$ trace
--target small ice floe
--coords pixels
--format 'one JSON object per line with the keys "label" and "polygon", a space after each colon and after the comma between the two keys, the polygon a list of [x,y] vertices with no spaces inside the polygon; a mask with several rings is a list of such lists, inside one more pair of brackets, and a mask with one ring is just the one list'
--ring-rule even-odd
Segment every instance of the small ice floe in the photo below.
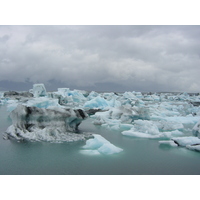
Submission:
{"label": "small ice floe", "polygon": [[192,131],[194,136],[200,136],[200,122],[199,120],[193,128]]}
{"label": "small ice floe", "polygon": [[198,145],[186,145],[186,148],[191,149],[189,150],[200,151],[200,144]]}
{"label": "small ice floe", "polygon": [[180,146],[185,147],[190,150],[199,151],[200,151],[200,139],[197,137],[189,136],[191,137],[184,137],[172,138],[172,140]]}
{"label": "small ice floe", "polygon": [[197,137],[191,136],[187,136],[189,137],[180,137],[172,138],[172,142],[173,141],[180,146],[185,147],[187,147],[189,145],[200,145],[200,139]]}
{"label": "small ice floe", "polygon": [[110,142],[100,135],[96,134],[93,134],[94,138],[86,141],[86,145],[83,146],[84,150],[79,151],[84,154],[91,155],[98,155],[102,154],[107,155],[119,153],[124,150],[110,143]]}

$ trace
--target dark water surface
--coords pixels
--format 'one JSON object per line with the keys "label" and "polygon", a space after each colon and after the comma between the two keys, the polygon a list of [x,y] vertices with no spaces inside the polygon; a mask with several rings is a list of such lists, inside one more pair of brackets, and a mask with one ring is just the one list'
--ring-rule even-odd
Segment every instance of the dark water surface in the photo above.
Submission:
{"label": "dark water surface", "polygon": [[[93,119],[87,119],[79,127],[80,131],[86,131],[100,134],[114,145],[123,149],[122,153],[111,155],[86,155],[81,153],[80,151],[85,142],[67,143],[28,142],[23,143],[10,140],[4,140],[1,134],[0,139],[0,175],[7,175],[58,175],[112,175],[110,174],[119,175],[166,175],[190,175],[196,175],[200,174],[200,153],[192,151],[179,147],[168,147],[159,145],[158,140],[142,139],[137,139],[124,136],[119,132],[115,131],[111,131],[102,127],[95,126],[91,123]],[[0,106],[0,131],[2,134],[11,123],[5,106]]]}

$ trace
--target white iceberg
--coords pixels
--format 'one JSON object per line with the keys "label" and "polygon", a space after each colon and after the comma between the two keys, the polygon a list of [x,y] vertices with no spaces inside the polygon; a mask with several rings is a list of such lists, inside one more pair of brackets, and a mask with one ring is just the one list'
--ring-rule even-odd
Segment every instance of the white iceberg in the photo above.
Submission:
{"label": "white iceberg", "polygon": [[144,133],[132,130],[128,130],[130,131],[124,131],[123,130],[122,135],[134,137],[139,138],[144,138],[155,139],[160,138],[160,135],[151,135],[147,133]]}
{"label": "white iceberg", "polygon": [[197,145],[199,144],[200,146],[200,139],[197,137],[191,136],[187,136],[189,137],[180,137],[172,138],[173,141],[180,146],[186,147],[188,145]]}
{"label": "white iceberg", "polygon": [[42,84],[33,84],[33,89],[30,89],[29,92],[32,93],[33,93],[34,97],[42,97],[47,96],[46,88],[45,88],[44,84],[40,83]]}
{"label": "white iceberg", "polygon": [[186,148],[190,150],[196,151],[200,151],[200,144],[198,145],[186,145]]}
{"label": "white iceberg", "polygon": [[74,102],[79,102],[77,103],[85,102],[86,100],[86,98],[81,91],[77,90],[71,90],[68,88],[58,88],[58,92],[54,92],[54,94],[56,94],[62,96],[62,99],[61,100],[65,103],[67,103],[72,100]]}
{"label": "white iceberg", "polygon": [[110,142],[100,135],[96,134],[93,134],[94,138],[90,139],[86,141],[86,145],[85,145],[82,147],[86,150],[81,150],[81,153],[93,155],[101,155],[99,154],[109,155],[119,153],[123,151],[124,150],[110,143]]}
{"label": "white iceberg", "polygon": [[166,139],[171,138],[175,136],[182,136],[183,134],[182,132],[178,130],[170,131],[160,132],[155,122],[146,120],[135,120],[130,130],[122,131],[122,135],[134,137],[141,138],[147,138],[151,139],[166,138]]}

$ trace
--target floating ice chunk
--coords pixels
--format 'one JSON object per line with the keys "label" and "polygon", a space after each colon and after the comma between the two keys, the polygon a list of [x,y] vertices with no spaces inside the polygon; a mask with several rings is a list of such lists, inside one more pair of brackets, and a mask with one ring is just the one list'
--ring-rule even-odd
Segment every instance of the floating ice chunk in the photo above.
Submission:
{"label": "floating ice chunk", "polygon": [[87,150],[81,150],[82,153],[86,153],[93,154],[97,155],[98,153],[108,155],[118,153],[119,153],[124,150],[112,144],[107,140],[101,136],[97,134],[93,134],[94,138],[86,141],[86,145],[83,146],[84,149],[89,149],[89,151]]}
{"label": "floating ice chunk", "polygon": [[33,89],[29,90],[29,92],[33,93],[34,97],[42,97],[47,96],[47,94],[44,84],[40,83],[42,84],[33,84]]}
{"label": "floating ice chunk", "polygon": [[58,88],[58,92],[55,93],[62,95],[63,97],[68,96],[69,92],[70,94],[70,89],[68,88]]}
{"label": "floating ice chunk", "polygon": [[145,133],[153,135],[156,135],[160,133],[157,126],[151,121],[145,120],[135,120],[134,123],[134,130]]}
{"label": "floating ice chunk", "polygon": [[127,131],[123,131],[122,133],[123,135],[135,137],[148,138],[154,139],[159,138],[170,138],[176,136],[180,136],[184,134],[181,131],[177,130],[165,132],[160,132],[155,122],[146,120],[135,120],[133,124],[131,129]]}
{"label": "floating ice chunk", "polygon": [[186,145],[186,148],[191,149],[189,150],[200,151],[200,145]]}
{"label": "floating ice chunk", "polygon": [[159,120],[161,121],[156,121],[155,123],[159,129],[159,130],[166,131],[179,130],[183,130],[184,128],[183,124],[181,122],[169,121],[163,120]]}
{"label": "floating ice chunk", "polygon": [[101,136],[97,134],[93,134],[94,138],[95,139],[90,139],[86,141],[86,145],[83,146],[83,148],[88,149],[97,149],[101,147],[104,143],[109,143],[106,139]]}
{"label": "floating ice chunk", "polygon": [[190,136],[186,137],[180,137],[172,138],[172,140],[180,146],[182,146],[186,147],[188,145],[195,145],[200,144],[200,139],[197,137]]}
{"label": "floating ice chunk", "polygon": [[194,136],[198,136],[199,138],[200,134],[200,121],[197,123],[196,124],[193,128],[192,131]]}
{"label": "floating ice chunk", "polygon": [[68,103],[70,100],[69,96],[70,98],[71,96],[72,101],[77,102],[81,102],[86,101],[86,99],[82,92],[77,90],[71,90],[68,88],[58,88],[58,92],[55,92],[55,94],[60,95],[64,98],[60,99],[65,102],[63,103]]}
{"label": "floating ice chunk", "polygon": [[118,96],[112,92],[108,93],[104,93],[103,92],[102,97],[109,101],[113,99],[116,99]]}
{"label": "floating ice chunk", "polygon": [[112,99],[108,101],[108,103],[110,106],[111,107],[120,107],[121,106],[121,102],[117,100],[116,101],[116,97],[113,97]]}
{"label": "floating ice chunk", "polygon": [[100,95],[96,92],[92,91],[93,92],[90,92],[87,98],[89,100],[95,99],[94,98],[99,96]]}
{"label": "floating ice chunk", "polygon": [[175,130],[170,132],[170,137],[178,136],[182,136],[183,134],[184,133],[178,130]]}
{"label": "floating ice chunk", "polygon": [[186,124],[195,124],[199,121],[200,117],[198,115],[197,117],[190,115],[186,116],[183,116],[169,117],[164,118],[168,121],[173,121],[178,123],[182,123],[183,125]]}
{"label": "floating ice chunk", "polygon": [[0,98],[3,98],[4,96],[4,92],[1,92],[0,90]]}
{"label": "floating ice chunk", "polygon": [[125,92],[123,95],[123,97],[129,99],[136,100],[139,99],[135,96],[134,92]]}
{"label": "floating ice chunk", "polygon": [[159,141],[160,145],[165,145],[175,147],[179,146],[173,141],[169,140],[165,140],[163,141]]}
{"label": "floating ice chunk", "polygon": [[103,98],[102,98],[99,96],[96,97],[88,101],[84,104],[84,108],[89,109],[99,108],[100,109],[108,109],[106,108],[110,107],[110,105],[108,101]]}
{"label": "floating ice chunk", "polygon": [[120,149],[122,148],[117,147],[114,145],[110,143],[104,143],[99,149],[98,147],[98,151],[103,154],[109,154],[107,155],[112,154],[119,153],[124,150]]}
{"label": "floating ice chunk", "polygon": [[125,131],[125,130],[129,130],[134,127],[133,126],[132,124],[120,124],[119,128],[120,126],[120,130]]}
{"label": "floating ice chunk", "polygon": [[134,137],[139,138],[144,138],[155,139],[160,138],[160,135],[151,135],[147,133],[143,133],[141,132],[135,131],[131,129],[132,130],[127,131],[123,131],[122,134],[122,135]]}
{"label": "floating ice chunk", "polygon": [[48,109],[33,107],[27,107],[22,105],[18,105],[16,109],[11,112],[10,116],[12,120],[13,125],[8,128],[6,132],[8,135],[13,137],[18,140],[23,139],[41,141],[56,141],[61,140],[68,141],[81,140],[85,138],[85,135],[81,134],[71,133],[77,131],[79,125],[82,121],[84,119],[88,116],[84,111],[79,109],[77,110],[70,109],[58,107],[52,107]]}

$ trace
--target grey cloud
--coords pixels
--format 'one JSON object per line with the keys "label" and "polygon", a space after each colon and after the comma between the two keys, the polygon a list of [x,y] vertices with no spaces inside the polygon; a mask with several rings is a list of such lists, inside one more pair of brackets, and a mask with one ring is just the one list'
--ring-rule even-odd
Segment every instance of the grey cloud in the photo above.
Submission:
{"label": "grey cloud", "polygon": [[[1,68],[0,80],[24,82],[28,79],[32,82],[42,82],[49,84],[51,80],[64,83],[76,88],[91,88],[101,90],[112,89],[116,91],[117,87],[124,90],[159,91],[179,91],[198,92],[200,81],[198,77],[200,60],[199,54],[200,50],[199,40],[200,26],[0,26],[0,70]],[[1,45],[3,41],[4,45]]]}

